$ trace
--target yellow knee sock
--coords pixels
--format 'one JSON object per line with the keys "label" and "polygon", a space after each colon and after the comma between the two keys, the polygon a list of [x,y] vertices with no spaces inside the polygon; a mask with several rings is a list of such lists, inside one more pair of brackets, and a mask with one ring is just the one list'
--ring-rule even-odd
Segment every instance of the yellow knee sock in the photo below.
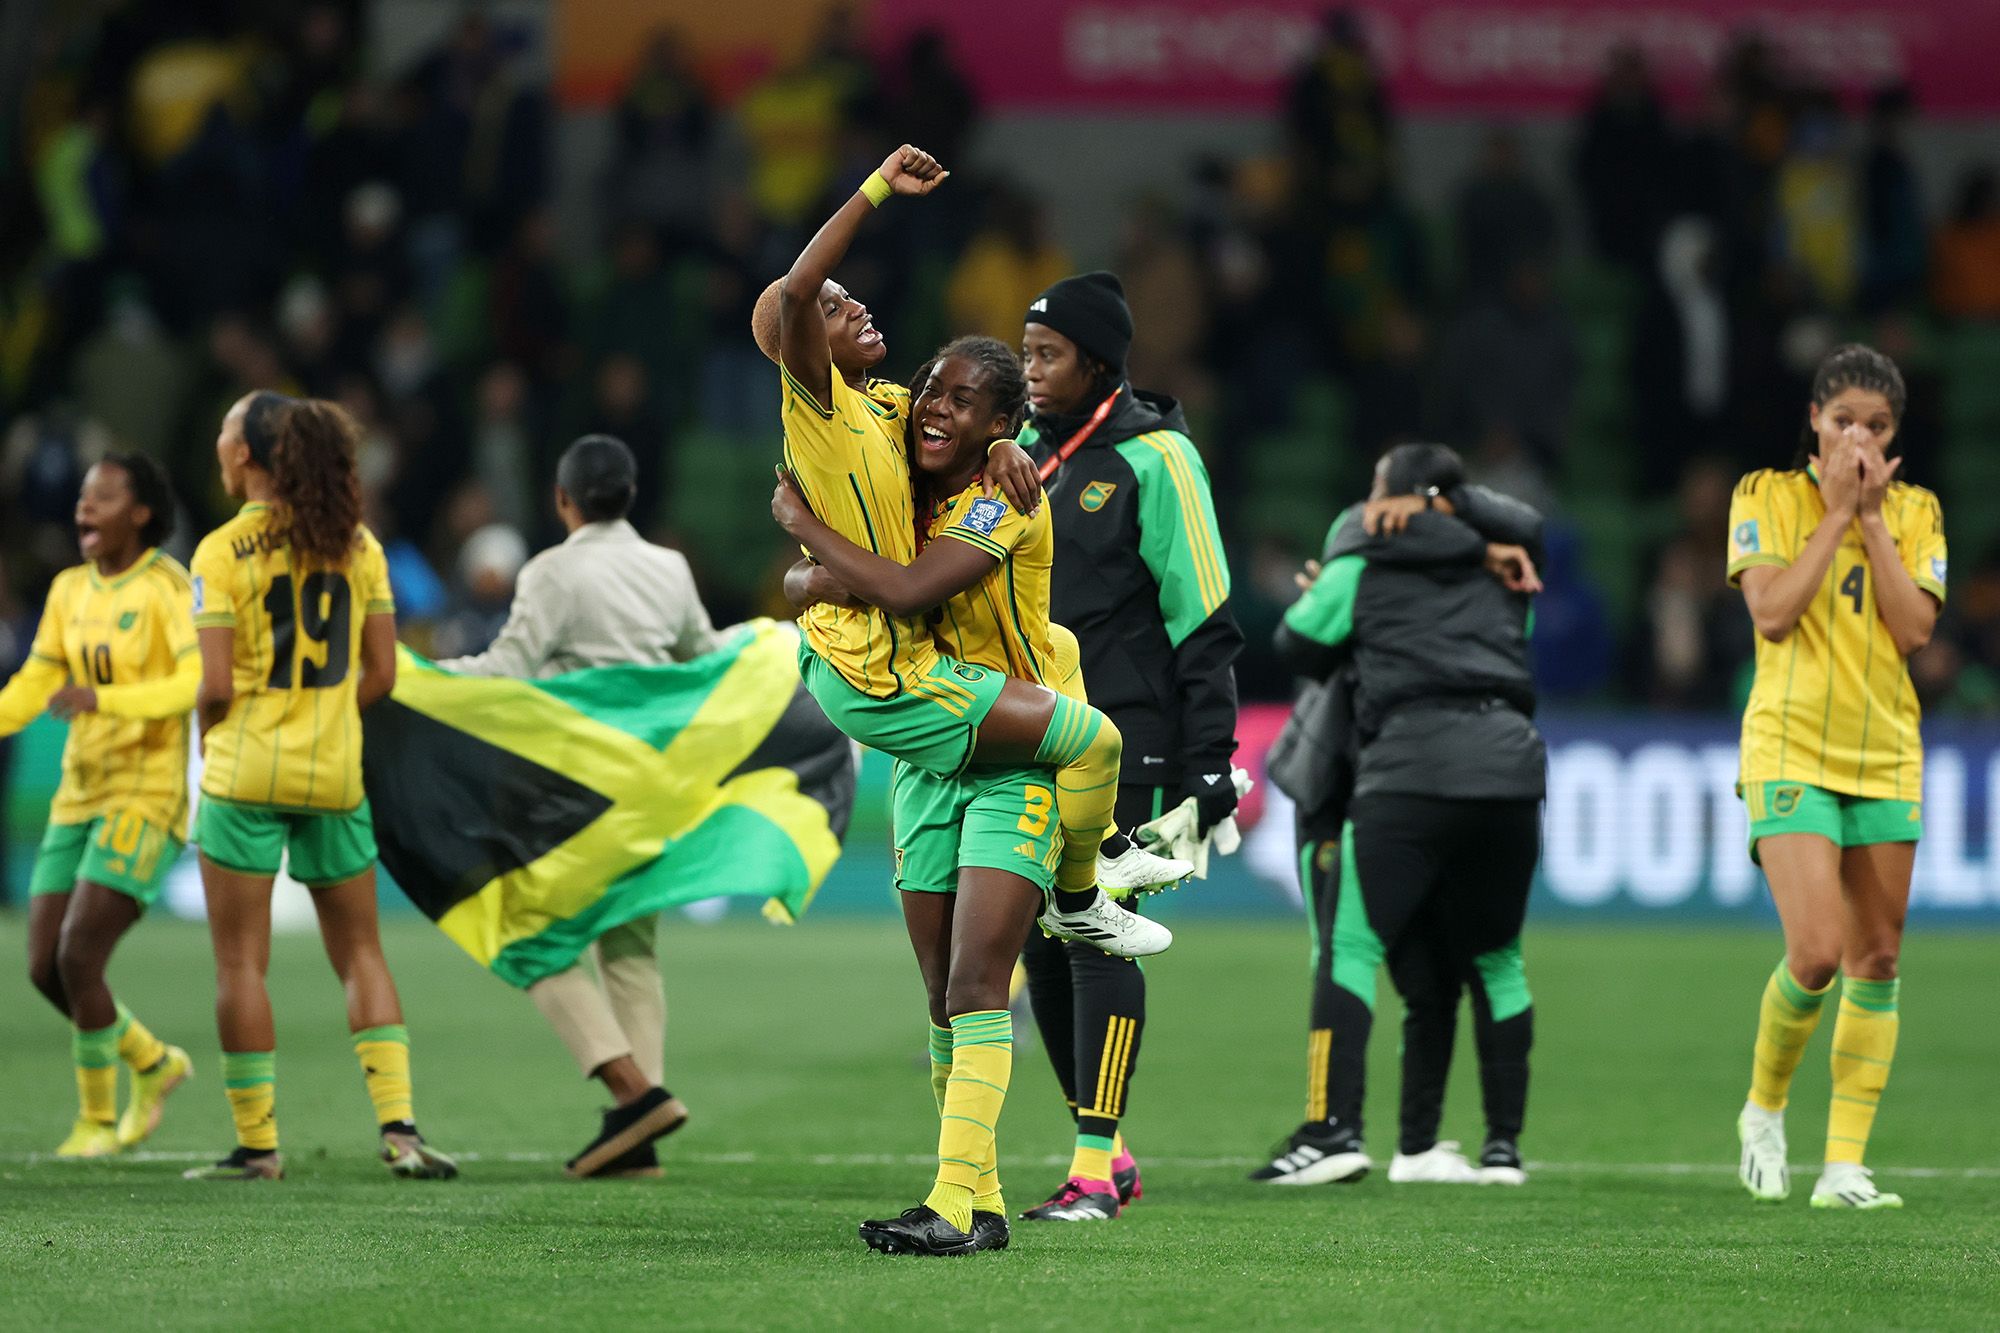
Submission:
{"label": "yellow knee sock", "polygon": [[1056,809],[1063,835],[1060,858],[1055,875],[1055,889],[1064,892],[1086,892],[1096,885],[1096,861],[1100,845],[1115,825],[1114,812],[1122,758],[1122,737],[1115,725],[1097,709],[1060,695],[1050,725],[1037,753],[1035,762],[1056,768]]}
{"label": "yellow knee sock", "polygon": [[73,1029],[72,1048],[82,1117],[104,1125],[117,1120],[116,1092],[117,1084],[117,1030],[115,1026],[92,1031]]}
{"label": "yellow knee sock", "polygon": [[239,1145],[254,1151],[273,1151],[279,1146],[274,1111],[275,1052],[224,1052],[223,1057],[224,1090],[230,1102]]}
{"label": "yellow knee sock", "polygon": [[1825,1161],[1861,1164],[1880,1098],[1891,1069],[1899,1031],[1899,981],[1849,978],[1845,979],[1834,1030],[1831,1063],[1833,1080]]}
{"label": "yellow knee sock", "polygon": [[402,1024],[366,1028],[353,1034],[353,1044],[379,1124],[413,1124],[413,1113],[407,1030]]}
{"label": "yellow knee sock", "polygon": [[[1008,1010],[991,1010],[955,1016],[952,1020],[953,1060],[941,1117],[939,1144],[939,1167],[935,1185],[925,1202],[960,1231],[970,1231],[974,1198],[980,1191],[981,1172],[994,1165],[995,1131],[1011,1074],[1012,1020]],[[997,1172],[992,1192],[997,1194]]]}
{"label": "yellow knee sock", "polygon": [[1790,1082],[1819,1020],[1823,1003],[1833,983],[1817,991],[1809,990],[1793,977],[1782,960],[1767,982],[1762,997],[1759,1022],[1753,1052],[1753,1076],[1748,1101],[1768,1111],[1780,1111],[1786,1107]]}
{"label": "yellow knee sock", "polygon": [[136,1072],[143,1072],[153,1069],[165,1057],[165,1045],[120,1002],[117,1006],[117,1054],[129,1068]]}

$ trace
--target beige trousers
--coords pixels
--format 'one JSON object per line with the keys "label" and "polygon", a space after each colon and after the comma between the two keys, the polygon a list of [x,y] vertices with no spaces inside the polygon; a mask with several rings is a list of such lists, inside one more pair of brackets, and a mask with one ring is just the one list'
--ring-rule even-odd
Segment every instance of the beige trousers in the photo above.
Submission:
{"label": "beige trousers", "polygon": [[666,1003],[655,945],[656,917],[649,915],[605,933],[586,951],[597,972],[594,978],[581,962],[530,987],[528,993],[588,1079],[607,1062],[629,1055],[650,1085],[663,1086]]}

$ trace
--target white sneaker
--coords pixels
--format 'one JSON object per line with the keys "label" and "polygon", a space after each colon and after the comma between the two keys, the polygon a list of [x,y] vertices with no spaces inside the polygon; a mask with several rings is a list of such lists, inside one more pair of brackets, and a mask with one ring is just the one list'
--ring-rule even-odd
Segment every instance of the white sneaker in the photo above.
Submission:
{"label": "white sneaker", "polygon": [[1046,934],[1058,939],[1086,944],[1112,956],[1134,958],[1154,955],[1165,951],[1172,944],[1173,934],[1163,925],[1120,907],[1100,891],[1088,906],[1073,912],[1060,911],[1052,894],[1038,922]]}
{"label": "white sneaker", "polygon": [[1739,1168],[1739,1180],[1755,1200],[1762,1202],[1780,1202],[1789,1197],[1790,1181],[1783,1112],[1767,1110],[1752,1103],[1747,1103],[1739,1116],[1738,1129],[1742,1150]]}
{"label": "white sneaker", "polygon": [[1851,1163],[1826,1163],[1809,1200],[1813,1208],[1845,1208],[1860,1209],[1901,1208],[1904,1202],[1899,1195],[1880,1191],[1872,1181],[1872,1173],[1867,1167]]}
{"label": "white sneaker", "polygon": [[1157,854],[1132,841],[1125,852],[1114,858],[1108,858],[1100,852],[1096,861],[1096,873],[1099,887],[1112,897],[1123,898],[1135,893],[1152,892],[1173,887],[1193,873],[1194,865],[1189,861]]}
{"label": "white sneaker", "polygon": [[1456,1141],[1445,1141],[1422,1153],[1412,1155],[1396,1154],[1389,1168],[1390,1183],[1482,1184],[1481,1172],[1462,1154]]}

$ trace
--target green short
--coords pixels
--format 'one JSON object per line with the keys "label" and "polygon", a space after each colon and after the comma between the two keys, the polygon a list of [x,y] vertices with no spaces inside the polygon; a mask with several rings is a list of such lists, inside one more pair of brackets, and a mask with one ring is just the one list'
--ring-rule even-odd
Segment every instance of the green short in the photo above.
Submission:
{"label": "green short", "polygon": [[51,824],[47,828],[31,874],[29,894],[70,892],[77,881],[83,880],[113,888],[148,908],[156,901],[166,877],[183,848],[184,842],[157,824],[126,810],[78,824]]}
{"label": "green short", "polygon": [[856,689],[829,664],[802,642],[798,658],[801,678],[830,721],[851,740],[944,778],[957,774],[969,762],[978,729],[1007,682],[1004,673],[942,657],[926,676],[908,683],[902,693],[887,699],[873,698]]}
{"label": "green short", "polygon": [[1922,836],[1921,802],[1859,797],[1837,793],[1812,785],[1786,781],[1764,781],[1744,785],[1743,795],[1750,817],[1750,851],[1753,861],[1760,861],[1756,847],[1762,838],[1782,834],[1802,833],[1820,835],[1842,848],[1886,843],[1918,841]]}
{"label": "green short", "polygon": [[954,778],[939,778],[899,761],[891,774],[897,889],[910,892],[953,893],[957,888],[960,868],[998,869],[1018,875],[1047,891],[1061,850],[1052,776],[1044,770],[1013,767],[972,768]]}
{"label": "green short", "polygon": [[194,839],[205,859],[231,872],[264,877],[276,876],[284,853],[289,849],[291,874],[310,888],[326,888],[351,880],[374,866],[378,854],[368,801],[350,812],[311,812],[233,802],[204,794],[197,807]]}

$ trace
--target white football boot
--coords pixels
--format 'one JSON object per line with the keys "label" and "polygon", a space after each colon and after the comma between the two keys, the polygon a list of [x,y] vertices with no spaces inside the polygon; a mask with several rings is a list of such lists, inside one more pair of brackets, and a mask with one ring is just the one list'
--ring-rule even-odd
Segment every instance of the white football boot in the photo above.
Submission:
{"label": "white football boot", "polygon": [[1789,1197],[1790,1180],[1783,1112],[1768,1110],[1747,1102],[1738,1119],[1739,1137],[1742,1147],[1739,1169],[1739,1180],[1754,1199],[1760,1202],[1780,1202]]}
{"label": "white football boot", "polygon": [[1813,1208],[1838,1208],[1861,1209],[1901,1208],[1904,1202],[1899,1195],[1881,1191],[1875,1186],[1870,1169],[1855,1163],[1827,1163],[1811,1194],[1810,1203]]}
{"label": "white football boot", "polygon": [[1410,1155],[1399,1153],[1393,1158],[1389,1170],[1390,1183],[1481,1184],[1481,1172],[1464,1155],[1455,1141],[1445,1141],[1422,1153]]}
{"label": "white football boot", "polygon": [[1112,956],[1134,958],[1154,955],[1165,951],[1173,942],[1172,932],[1162,924],[1122,908],[1100,891],[1086,907],[1069,913],[1060,910],[1052,893],[1038,922],[1045,933],[1054,938],[1087,945]]}

